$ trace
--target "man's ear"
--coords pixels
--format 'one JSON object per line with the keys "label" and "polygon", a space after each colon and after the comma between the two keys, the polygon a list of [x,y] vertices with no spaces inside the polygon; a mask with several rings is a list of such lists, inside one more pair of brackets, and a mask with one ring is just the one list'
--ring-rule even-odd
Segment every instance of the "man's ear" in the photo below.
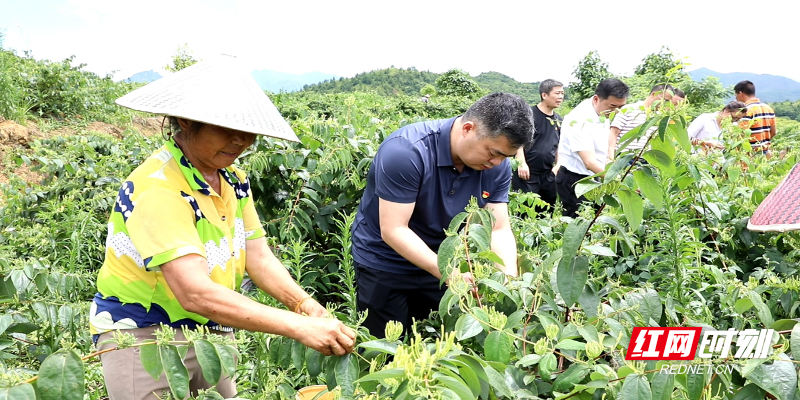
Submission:
{"label": "man's ear", "polygon": [[476,127],[474,122],[468,120],[462,123],[462,136],[466,137],[466,136],[469,132],[474,131]]}

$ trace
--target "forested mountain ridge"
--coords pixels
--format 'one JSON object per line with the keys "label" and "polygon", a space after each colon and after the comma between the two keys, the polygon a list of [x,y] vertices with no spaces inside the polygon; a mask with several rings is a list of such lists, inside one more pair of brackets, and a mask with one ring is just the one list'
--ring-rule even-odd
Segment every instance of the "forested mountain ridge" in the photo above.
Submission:
{"label": "forested mountain ridge", "polygon": [[[315,84],[303,86],[303,90],[320,93],[361,92],[375,92],[382,95],[394,95],[403,94],[411,96],[421,95],[422,89],[427,85],[435,85],[436,81],[442,74],[425,71],[419,71],[412,67],[408,69],[391,67],[386,69],[376,70],[358,74],[352,78],[341,78],[328,80]],[[489,92],[507,92],[519,95],[531,103],[539,102],[538,83],[521,83],[506,75],[496,72],[486,72],[472,78],[481,88]]]}
{"label": "forested mountain ridge", "polygon": [[352,78],[342,78],[326,80],[317,84],[305,85],[302,90],[307,91],[321,93],[360,92],[375,92],[382,95],[395,95],[399,94],[412,95],[419,95],[422,88],[428,84],[433,85],[440,74],[427,71],[419,71],[412,67],[408,69],[391,67],[386,69],[376,70],[357,74]]}

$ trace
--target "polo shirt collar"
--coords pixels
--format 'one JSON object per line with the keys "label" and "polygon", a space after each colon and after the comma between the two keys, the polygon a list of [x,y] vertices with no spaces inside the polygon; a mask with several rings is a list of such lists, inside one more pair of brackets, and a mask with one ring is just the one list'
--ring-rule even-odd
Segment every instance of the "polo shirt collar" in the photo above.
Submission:
{"label": "polo shirt collar", "polygon": [[454,117],[442,123],[438,137],[437,154],[437,167],[450,167],[454,166],[451,150],[451,131],[455,121],[459,117]]}
{"label": "polo shirt collar", "polygon": [[753,98],[745,102],[745,105],[749,105],[757,103],[760,103],[760,99],[758,98]]}
{"label": "polo shirt collar", "polygon": [[[178,165],[186,181],[192,190],[207,195],[211,195],[210,186],[202,175],[190,162],[178,146],[173,137],[170,137],[166,145],[167,148],[171,153],[174,159],[178,161]],[[233,186],[233,181],[239,181],[234,172],[225,169],[218,170],[226,182]]]}

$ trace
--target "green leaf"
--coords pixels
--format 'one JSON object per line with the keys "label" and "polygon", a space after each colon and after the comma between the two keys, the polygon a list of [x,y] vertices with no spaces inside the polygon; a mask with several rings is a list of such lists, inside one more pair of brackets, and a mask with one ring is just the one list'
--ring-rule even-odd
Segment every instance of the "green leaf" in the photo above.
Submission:
{"label": "green leaf", "polygon": [[734,303],[734,308],[737,313],[742,314],[748,310],[753,307],[753,303],[750,299],[746,298],[742,298],[738,300]]}
{"label": "green leaf", "polygon": [[588,270],[589,264],[588,259],[584,256],[578,256],[565,261],[564,257],[559,264],[557,272],[557,286],[563,300],[569,306],[577,302],[583,290],[588,278]]}
{"label": "green leaf", "polygon": [[657,167],[661,172],[670,177],[674,176],[676,172],[675,166],[673,161],[667,154],[662,151],[658,150],[649,150],[644,153],[643,156],[649,163]]}
{"label": "green leaf", "polygon": [[441,372],[434,372],[433,377],[434,380],[438,380],[440,382],[446,387],[454,392],[458,397],[458,399],[465,400],[471,400],[476,398],[476,394],[473,394],[469,387],[468,387],[464,381],[459,378],[445,374]]}
{"label": "green leaf", "polygon": [[470,389],[473,394],[473,399],[478,397],[482,392],[482,386],[477,374],[474,370],[470,368],[464,363],[458,362],[458,372],[460,376],[464,381]]}
{"label": "green leaf", "polygon": [[337,384],[341,386],[343,396],[348,397],[352,397],[356,388],[355,382],[358,378],[359,369],[358,366],[358,360],[356,356],[351,353],[340,357],[339,358],[336,364],[335,369],[336,380]]}
{"label": "green leaf", "polygon": [[162,345],[158,347],[163,370],[164,370],[170,389],[175,397],[182,399],[188,395],[189,391],[189,382],[188,371],[179,354],[177,347],[172,345]]}
{"label": "green leaf", "polygon": [[292,339],[292,362],[295,367],[299,370],[303,364],[304,357],[305,355],[305,351],[307,347],[298,341]]}
{"label": "green leaf", "polygon": [[800,320],[796,319],[781,319],[774,322],[769,328],[773,329],[776,331],[781,331],[793,329],[793,327],[797,325]]}
{"label": "green leaf", "polygon": [[508,364],[510,360],[513,343],[513,339],[506,333],[501,331],[492,331],[486,338],[484,344],[485,357],[487,361],[496,361],[504,364]]}
{"label": "green leaf", "polygon": [[455,361],[463,363],[466,368],[471,370],[477,377],[480,383],[481,389],[481,398],[485,400],[489,397],[489,387],[490,389],[489,379],[484,367],[484,362],[475,356],[463,354],[456,357]]}
{"label": "green leaf", "polygon": [[517,361],[515,364],[518,367],[525,368],[534,365],[538,364],[543,357],[537,354],[528,354]]}
{"label": "green leaf", "polygon": [[32,385],[27,383],[23,383],[23,384],[10,387],[0,388],[0,400],[36,400],[36,394],[34,389]]}
{"label": "green leaf", "polygon": [[557,343],[555,347],[559,349],[566,350],[579,350],[583,351],[586,347],[586,343],[576,341],[572,339],[563,339]]}
{"label": "green leaf", "polygon": [[458,236],[449,236],[441,243],[437,254],[438,266],[440,273],[442,276],[442,282],[446,281],[447,277],[450,273],[450,263],[456,253],[456,249],[459,243],[460,237]]}
{"label": "green leaf", "polygon": [[0,318],[0,335],[2,335],[6,330],[13,322],[13,318],[12,318],[11,314],[3,314]]}
{"label": "green leaf", "polygon": [[589,372],[589,368],[584,364],[572,364],[570,367],[556,378],[553,383],[553,391],[564,393],[571,391],[575,385],[583,380]]}
{"label": "green leaf", "polygon": [[553,353],[545,354],[539,362],[539,371],[541,379],[546,381],[550,381],[551,376],[557,369],[557,359]]}
{"label": "green leaf", "polygon": [[355,383],[363,382],[368,381],[382,381],[387,379],[404,377],[405,373],[404,368],[394,368],[390,369],[382,370],[372,373],[368,374],[362,377],[355,381]]}
{"label": "green leaf", "polygon": [[747,293],[748,298],[752,301],[754,306],[756,309],[756,314],[762,323],[766,326],[771,326],[774,322],[772,314],[768,307],[763,301],[760,294],[754,291],[751,291]]}
{"label": "green leaf", "polygon": [[448,228],[448,231],[453,232],[458,232],[459,229],[466,219],[469,213],[465,212],[460,212],[462,213],[457,214],[451,221]]}
{"label": "green leaf", "polygon": [[792,355],[797,359],[800,354],[800,324],[797,324],[792,328],[790,340],[790,346]]}
{"label": "green leaf", "polygon": [[792,400],[796,397],[798,377],[793,364],[786,354],[780,353],[772,364],[762,364],[743,376],[780,400]]}
{"label": "green leaf", "polygon": [[472,314],[476,320],[480,323],[484,330],[489,331],[492,329],[489,325],[489,316],[486,311],[479,307],[472,307]]}
{"label": "green leaf", "polygon": [[584,180],[575,183],[575,191],[576,197],[584,196],[588,193],[602,186],[603,185],[593,180],[589,180],[583,181]]}
{"label": "green leaf", "polygon": [[583,241],[583,239],[590,225],[591,221],[579,217],[573,220],[567,227],[564,233],[562,248],[562,260],[566,258],[568,260],[574,257],[577,253]]}
{"label": "green leaf", "polygon": [[502,284],[494,280],[487,278],[483,278],[476,283],[479,285],[484,285],[496,291],[504,294],[507,298],[512,298],[510,291]]}
{"label": "green leaf", "polygon": [[[652,394],[650,385],[645,376],[634,374],[630,374],[625,379],[621,389],[617,398],[619,400],[652,400]],[[690,396],[690,400],[695,398]]]}
{"label": "green leaf", "polygon": [[651,380],[652,396],[652,400],[671,400],[675,385],[675,375],[664,373],[654,373]]}
{"label": "green leaf", "polygon": [[228,345],[218,344],[214,344],[218,355],[220,359],[222,370],[225,375],[232,378],[235,373],[236,363],[233,351],[235,350]]}
{"label": "green leaf", "polygon": [[155,341],[149,341],[153,344],[144,344],[139,346],[140,360],[146,372],[155,380],[159,379],[163,371],[161,360],[159,354],[158,346]]}
{"label": "green leaf", "polygon": [[741,400],[764,399],[766,396],[766,392],[755,384],[749,383],[739,390],[735,395],[732,400]]}
{"label": "green leaf", "polygon": [[643,203],[641,197],[637,194],[628,189],[623,187],[620,191],[617,192],[619,198],[622,205],[625,216],[632,230],[636,231],[641,224],[643,216]]}
{"label": "green leaf", "polygon": [[491,238],[490,231],[480,224],[470,224],[469,229],[468,236],[477,246],[479,252],[489,250],[491,250]]}
{"label": "green leaf", "polygon": [[394,355],[396,353],[398,345],[395,343],[390,343],[383,339],[375,340],[361,343],[357,346],[367,350],[373,350]]}
{"label": "green leaf", "polygon": [[37,383],[37,387],[42,400],[83,400],[85,390],[84,379],[84,367],[83,362],[79,356],[72,351],[65,351],[63,349],[46,357],[39,370],[39,377]]}
{"label": "green leaf", "polygon": [[478,253],[476,256],[480,258],[486,259],[490,261],[504,266],[504,261],[494,252],[490,250],[489,250]]}
{"label": "green leaf", "polygon": [[643,195],[649,200],[651,201],[656,209],[663,209],[663,197],[661,188],[655,179],[642,170],[637,170],[633,172],[634,178]]}
{"label": "green leaf", "polygon": [[615,160],[613,164],[607,169],[603,181],[605,184],[617,177],[617,175],[626,168],[629,167],[634,155],[629,153],[622,155]]}
{"label": "green leaf", "polygon": [[484,369],[490,385],[494,389],[496,394],[498,398],[512,398],[513,394],[503,378],[503,376],[490,366],[486,366]]}
{"label": "green leaf", "polygon": [[613,257],[616,256],[616,253],[608,247],[600,245],[589,245],[582,247],[586,250],[595,255],[605,256],[609,256]]}
{"label": "green leaf", "polygon": [[[222,369],[220,358],[214,345],[207,340],[201,339],[193,342],[198,363],[201,369],[204,379],[213,385],[216,385],[220,378]],[[301,365],[301,362],[295,365]]]}
{"label": "green leaf", "polygon": [[691,142],[689,138],[687,130],[679,128],[677,124],[674,123],[670,123],[667,128],[667,132],[677,141],[684,151],[689,152],[691,151]]}
{"label": "green leaf", "polygon": [[706,385],[706,373],[685,373],[686,383],[686,390],[687,390],[689,399],[701,399],[704,390]]}
{"label": "green leaf", "polygon": [[313,377],[317,377],[322,370],[322,362],[323,358],[322,354],[315,350],[311,348],[306,348],[306,353],[305,357],[306,367],[310,376]]}
{"label": "green leaf", "polygon": [[455,326],[456,336],[459,341],[462,341],[478,335],[483,331],[483,328],[479,322],[470,314],[462,314],[458,319]]}

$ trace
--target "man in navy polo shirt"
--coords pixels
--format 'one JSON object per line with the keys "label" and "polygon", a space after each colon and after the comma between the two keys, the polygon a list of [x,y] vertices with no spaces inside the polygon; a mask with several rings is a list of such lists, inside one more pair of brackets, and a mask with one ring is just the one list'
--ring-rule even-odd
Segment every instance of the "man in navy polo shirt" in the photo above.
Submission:
{"label": "man in navy polo shirt", "polygon": [[[472,197],[476,197],[480,206],[491,209],[496,219],[492,235],[492,249],[503,261],[508,275],[517,275],[516,243],[510,226],[507,206],[511,175],[508,157],[513,157],[519,148],[529,142],[533,135],[532,110],[520,96],[503,93],[494,93],[481,98],[460,117],[411,124],[394,132],[380,146],[368,173],[367,185],[352,227],[352,252],[356,266],[358,311],[368,310],[368,316],[364,324],[374,336],[383,337],[386,323],[391,320],[402,322],[406,330],[412,321],[427,318],[431,310],[437,309],[445,290],[439,283],[441,277],[437,262],[437,252],[452,218],[463,211]],[[466,273],[463,278],[471,282],[472,277]]]}

